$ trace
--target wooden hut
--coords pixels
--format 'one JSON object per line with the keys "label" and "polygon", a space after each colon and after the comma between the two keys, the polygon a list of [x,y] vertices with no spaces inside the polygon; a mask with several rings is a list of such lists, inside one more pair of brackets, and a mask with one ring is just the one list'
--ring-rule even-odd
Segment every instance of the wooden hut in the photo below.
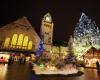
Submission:
{"label": "wooden hut", "polygon": [[97,49],[93,47],[92,47],[85,53],[83,58],[84,58],[85,67],[91,67],[96,68],[96,63],[98,60],[100,64],[100,49]]}

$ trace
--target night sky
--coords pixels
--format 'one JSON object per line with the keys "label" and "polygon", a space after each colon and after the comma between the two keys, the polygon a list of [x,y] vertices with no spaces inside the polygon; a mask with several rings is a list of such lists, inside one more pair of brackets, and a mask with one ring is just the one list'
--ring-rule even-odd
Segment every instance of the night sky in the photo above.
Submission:
{"label": "night sky", "polygon": [[41,20],[44,15],[48,12],[50,12],[54,23],[54,40],[58,40],[67,41],[69,40],[69,36],[72,35],[75,28],[76,23],[78,22],[79,18],[80,17],[82,12],[83,12],[93,20],[95,20],[96,23],[99,28],[100,28],[100,4],[99,4],[100,2],[96,2],[96,0],[95,1],[91,0],[90,1],[88,0],[69,0],[71,1],[65,0],[0,0],[0,24],[1,28],[2,26],[7,24],[18,19],[19,18],[21,18],[23,16],[29,17],[28,18],[31,23],[35,28],[38,33],[39,33],[39,31],[41,24]]}

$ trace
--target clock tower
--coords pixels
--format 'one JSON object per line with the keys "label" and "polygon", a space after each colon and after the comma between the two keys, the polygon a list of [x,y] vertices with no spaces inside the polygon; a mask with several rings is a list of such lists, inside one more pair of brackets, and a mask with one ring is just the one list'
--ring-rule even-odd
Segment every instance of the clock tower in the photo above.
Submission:
{"label": "clock tower", "polygon": [[50,51],[51,49],[52,42],[53,38],[53,23],[50,13],[48,13],[45,15],[44,16],[42,20],[41,29],[41,34],[43,35],[44,39],[44,47],[46,51]]}

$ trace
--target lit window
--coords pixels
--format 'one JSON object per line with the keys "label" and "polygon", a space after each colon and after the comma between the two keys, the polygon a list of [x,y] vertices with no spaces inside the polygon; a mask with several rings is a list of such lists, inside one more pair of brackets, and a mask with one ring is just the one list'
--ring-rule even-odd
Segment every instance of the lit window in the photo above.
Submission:
{"label": "lit window", "polygon": [[30,51],[32,48],[32,41],[29,41],[28,48]]}
{"label": "lit window", "polygon": [[16,34],[14,34],[12,38],[11,45],[12,48],[12,45],[14,49],[15,47],[14,46],[16,46],[18,35]]}
{"label": "lit window", "polygon": [[4,48],[8,48],[10,42],[10,38],[8,38],[10,37],[6,38],[4,44]]}
{"label": "lit window", "polygon": [[17,44],[19,47],[17,48],[21,48],[23,40],[23,34],[20,34],[18,40]]}
{"label": "lit window", "polygon": [[26,48],[28,44],[28,36],[25,36],[23,42],[23,49],[27,49]]}

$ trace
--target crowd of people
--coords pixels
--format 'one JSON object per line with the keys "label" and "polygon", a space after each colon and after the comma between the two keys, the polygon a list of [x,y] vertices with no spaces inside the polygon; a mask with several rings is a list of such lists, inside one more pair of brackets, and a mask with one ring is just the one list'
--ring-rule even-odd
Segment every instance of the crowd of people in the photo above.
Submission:
{"label": "crowd of people", "polygon": [[[26,63],[26,57],[19,57],[19,60],[18,60],[20,64],[25,63]],[[8,64],[13,64],[14,60],[14,57],[10,56],[8,60]]]}
{"label": "crowd of people", "polygon": [[[0,64],[4,64],[9,63],[7,64],[12,64],[16,61],[14,56],[10,56],[8,59],[2,56],[1,58],[0,56]],[[26,63],[26,57],[19,57],[17,62],[19,62],[19,64]]]}

